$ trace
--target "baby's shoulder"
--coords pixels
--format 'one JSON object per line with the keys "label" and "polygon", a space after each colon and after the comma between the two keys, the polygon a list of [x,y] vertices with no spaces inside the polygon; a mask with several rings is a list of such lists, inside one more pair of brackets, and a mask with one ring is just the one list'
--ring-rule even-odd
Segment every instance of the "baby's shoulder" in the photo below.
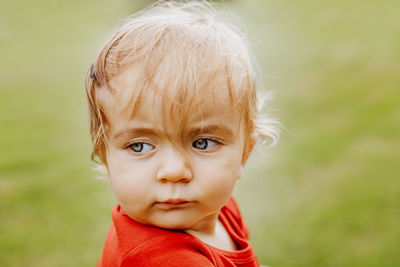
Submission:
{"label": "baby's shoulder", "polygon": [[131,219],[117,206],[113,211],[112,215],[113,219],[113,232],[112,236],[115,241],[108,243],[112,246],[116,245],[119,252],[120,266],[161,266],[160,263],[169,263],[165,266],[213,266],[209,259],[212,255],[207,247],[192,236],[184,232],[167,230],[143,225]]}
{"label": "baby's shoulder", "polygon": [[209,260],[213,258],[207,247],[206,247],[193,241],[190,235],[182,233],[177,235],[172,234],[166,235],[156,236],[148,240],[141,244],[131,248],[122,259],[121,266],[144,266],[148,267],[157,266],[212,266],[216,266]]}

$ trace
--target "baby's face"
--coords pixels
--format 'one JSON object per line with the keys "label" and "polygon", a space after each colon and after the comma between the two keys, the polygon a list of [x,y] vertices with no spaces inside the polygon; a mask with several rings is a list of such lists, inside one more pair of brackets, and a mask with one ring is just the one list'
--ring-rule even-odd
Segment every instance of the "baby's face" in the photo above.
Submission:
{"label": "baby's face", "polygon": [[[141,100],[138,108],[133,117],[129,118],[129,110],[123,110],[122,105],[115,104],[107,104],[105,110],[111,127],[108,137],[107,165],[113,189],[122,208],[131,218],[143,224],[170,229],[201,230],[217,219],[220,210],[228,200],[241,173],[245,134],[239,118],[238,112],[232,110],[229,100],[225,97],[219,97],[214,101],[203,105],[201,115],[193,115],[182,130],[179,126],[178,120],[163,121],[165,117],[161,107],[162,97],[150,93]],[[123,102],[126,97],[122,95],[116,97],[116,103]]]}

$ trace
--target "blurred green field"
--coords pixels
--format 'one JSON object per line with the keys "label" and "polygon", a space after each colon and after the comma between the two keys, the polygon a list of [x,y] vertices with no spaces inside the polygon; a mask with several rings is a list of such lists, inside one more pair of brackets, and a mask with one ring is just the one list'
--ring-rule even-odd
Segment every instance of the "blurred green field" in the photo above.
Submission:
{"label": "blurred green field", "polygon": [[[400,3],[394,0],[370,1],[262,0],[232,1],[226,2],[244,22],[263,71],[265,88],[274,90],[276,99],[270,108],[286,126],[279,144],[275,149],[255,152],[235,192],[251,231],[253,244],[262,263],[273,266],[400,266],[400,176],[400,25],[398,17]],[[88,65],[106,39],[120,23],[119,19],[144,6],[144,1],[64,0],[13,1],[1,0],[0,8],[0,266],[94,266],[101,252],[110,220],[110,209],[116,203],[107,182],[96,179],[89,159],[90,145],[83,80]]]}

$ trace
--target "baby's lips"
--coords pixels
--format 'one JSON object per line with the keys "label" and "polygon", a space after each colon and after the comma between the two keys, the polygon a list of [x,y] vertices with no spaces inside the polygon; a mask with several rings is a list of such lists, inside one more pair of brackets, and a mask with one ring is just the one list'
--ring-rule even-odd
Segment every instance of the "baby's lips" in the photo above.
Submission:
{"label": "baby's lips", "polygon": [[163,209],[169,209],[176,208],[185,207],[191,204],[193,202],[188,200],[182,199],[169,199],[165,201],[155,202],[155,205]]}

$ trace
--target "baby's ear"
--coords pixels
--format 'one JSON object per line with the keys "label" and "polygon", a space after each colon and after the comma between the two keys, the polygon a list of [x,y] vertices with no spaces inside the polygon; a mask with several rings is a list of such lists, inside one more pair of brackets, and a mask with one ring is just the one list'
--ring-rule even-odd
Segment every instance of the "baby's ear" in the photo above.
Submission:
{"label": "baby's ear", "polygon": [[247,143],[245,148],[244,146],[244,149],[242,159],[242,166],[244,166],[248,159],[256,143],[257,138],[255,134],[252,134],[249,141]]}

